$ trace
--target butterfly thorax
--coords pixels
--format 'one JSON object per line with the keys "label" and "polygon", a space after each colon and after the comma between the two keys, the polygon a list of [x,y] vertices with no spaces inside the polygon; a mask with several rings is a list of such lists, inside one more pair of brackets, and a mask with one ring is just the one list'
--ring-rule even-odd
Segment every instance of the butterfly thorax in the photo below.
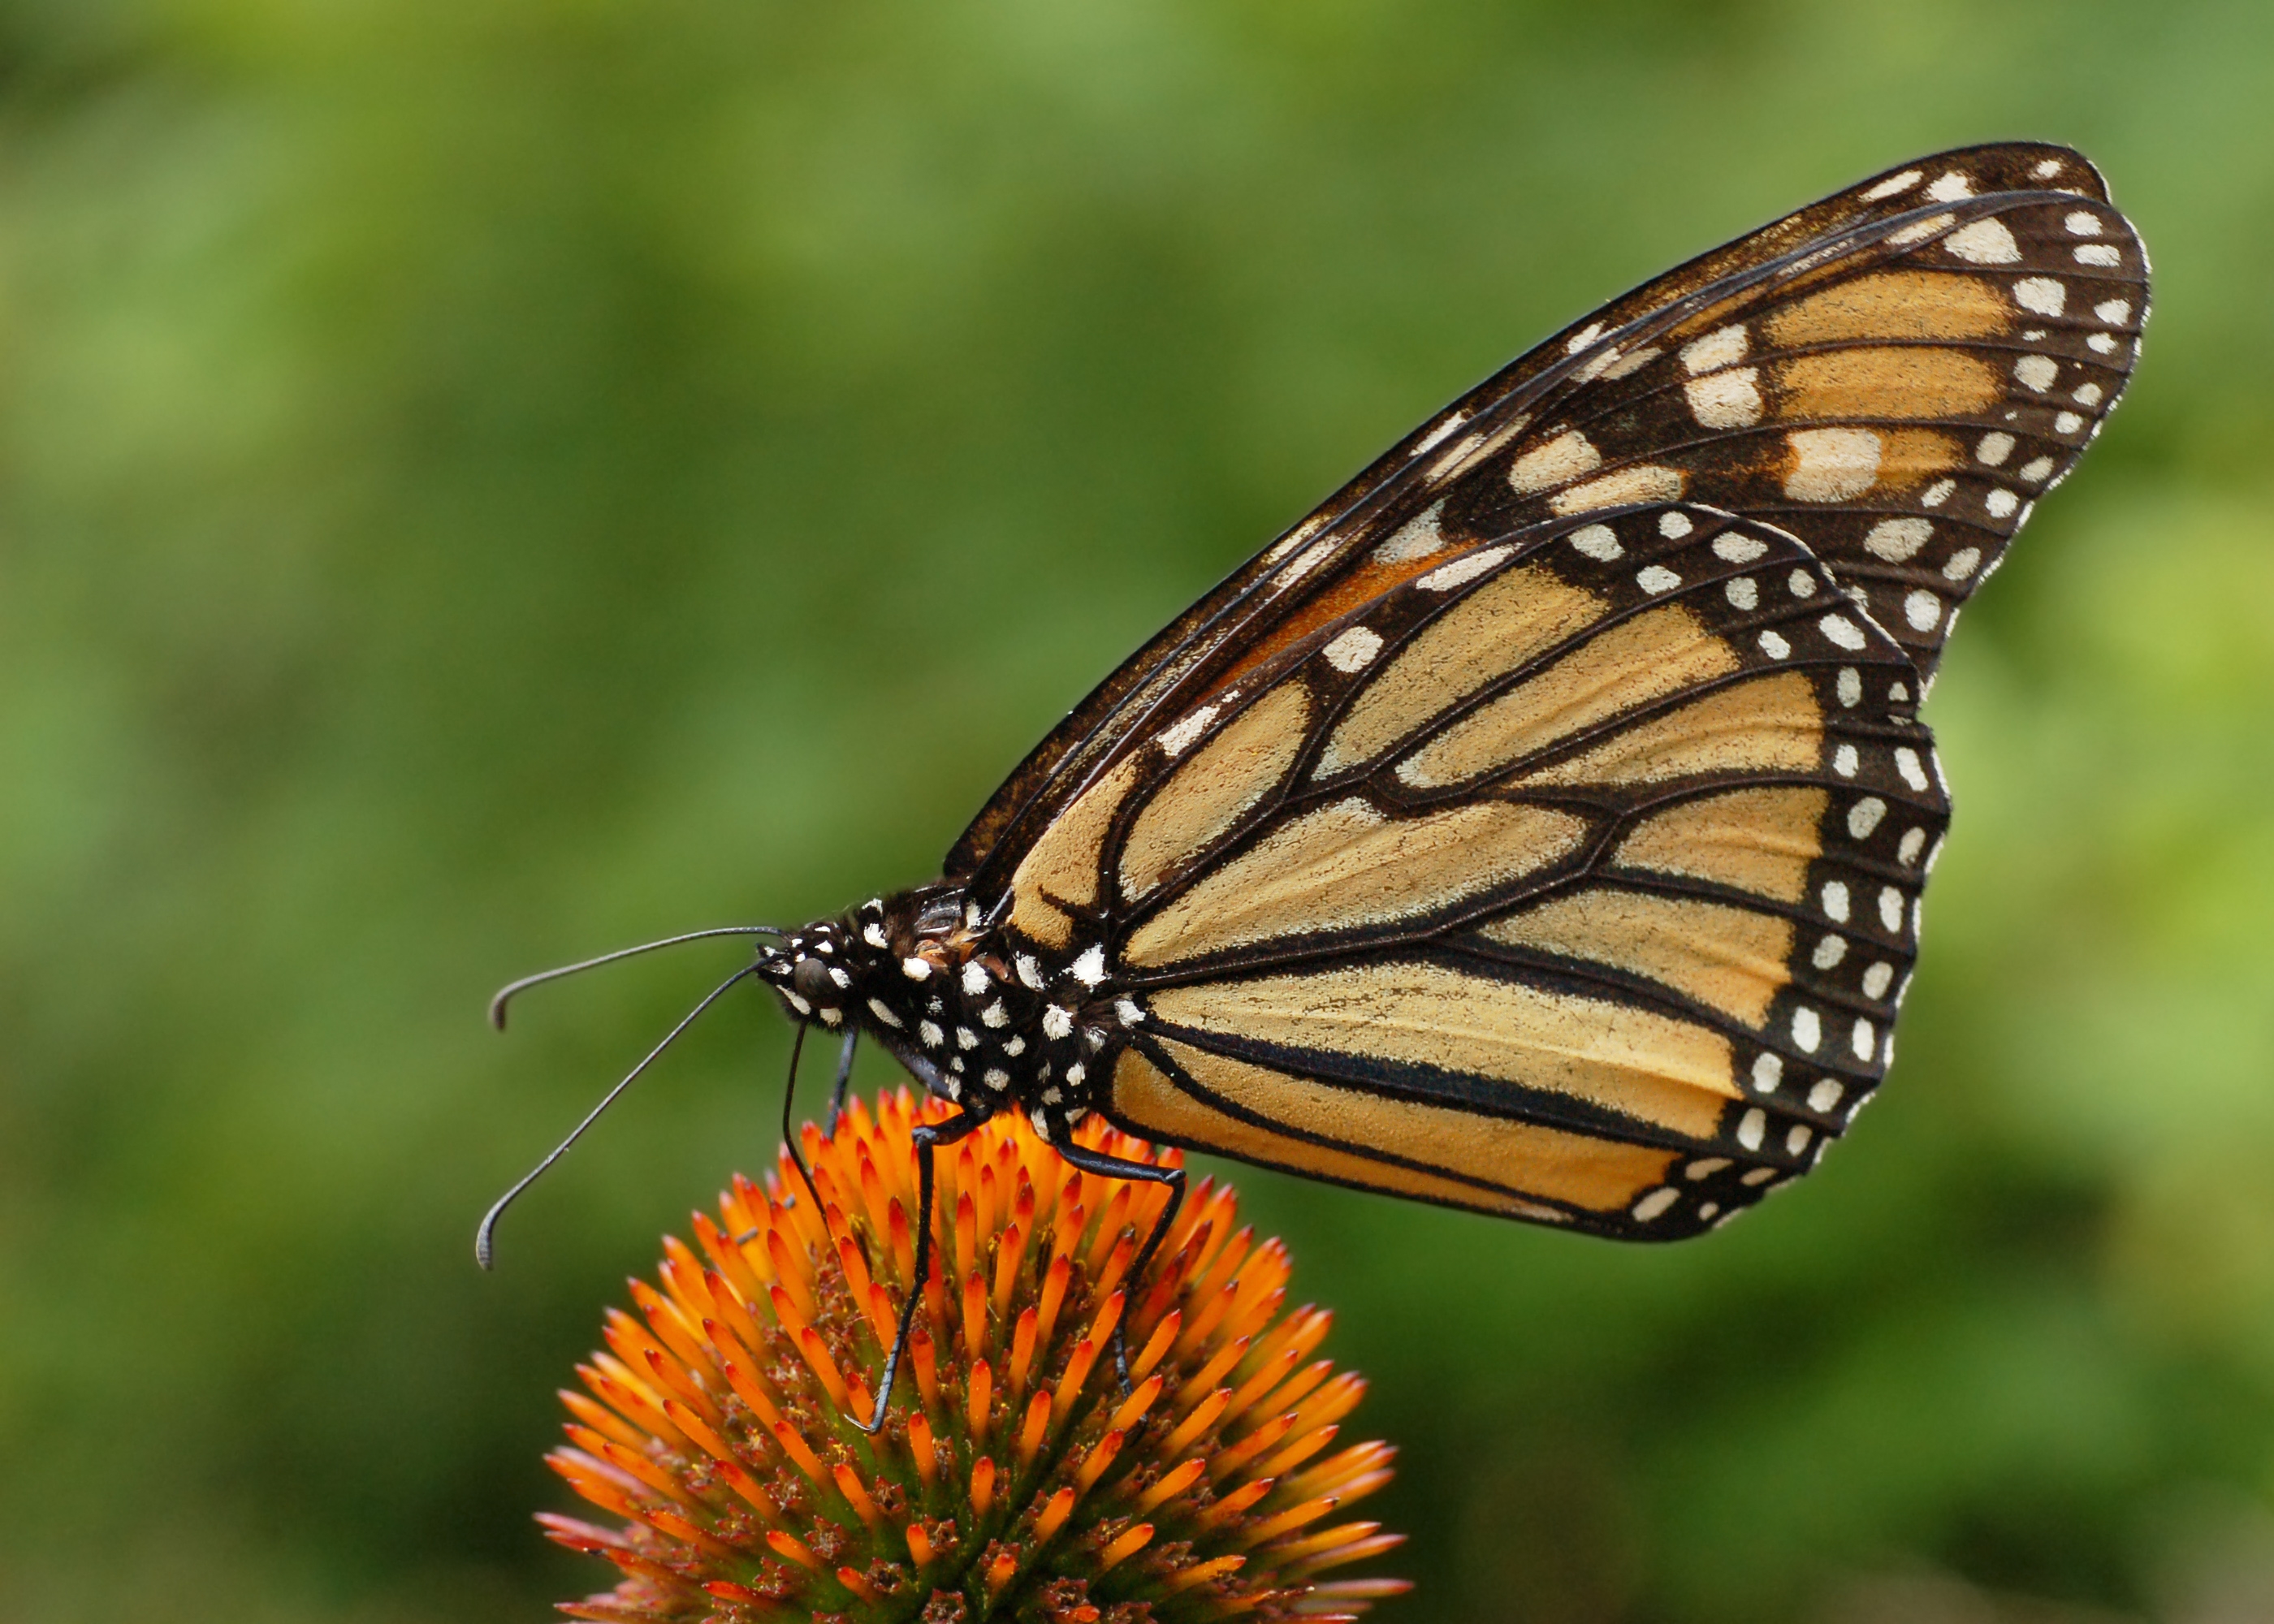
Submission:
{"label": "butterfly thorax", "polygon": [[983,1119],[1008,1108],[1022,1110],[1044,1139],[1057,1141],[1088,1113],[1103,1051],[1118,1033],[1112,996],[1088,965],[1073,959],[1058,965],[1011,944],[982,917],[960,886],[939,883],[867,901],[844,915],[808,924],[759,951],[757,970],[794,1020],[838,1034],[859,1029],[883,1044],[930,1092]]}

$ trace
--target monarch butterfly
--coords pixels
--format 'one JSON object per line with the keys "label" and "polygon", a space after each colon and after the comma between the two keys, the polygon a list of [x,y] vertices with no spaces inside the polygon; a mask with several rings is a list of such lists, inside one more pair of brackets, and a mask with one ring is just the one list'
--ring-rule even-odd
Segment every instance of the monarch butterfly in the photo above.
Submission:
{"label": "monarch butterfly", "polygon": [[[1141,1137],[1366,1188],[1632,1241],[1695,1236],[1808,1170],[1884,1077],[1949,802],[1919,704],[1961,606],[2098,430],[2135,365],[2147,301],[2145,253],[2090,162],[2061,147],[2001,143],[1943,153],[1873,177],[1675,269],[1552,337],[1423,425],[1123,663],[1027,757],[949,851],[941,880],[774,936],[695,1013],[746,976],[769,986],[796,1025],[844,1035],[838,1092],[864,1032],[958,1114],[919,1131],[918,1280],[928,1271],[933,1154],[1008,1109],[1084,1171],[1171,1187],[1136,1267],[1141,1272],[1182,1199],[1181,1169],[1105,1156],[1073,1138],[1093,1111]],[[870,1424],[880,1423],[920,1292],[908,1294]]]}

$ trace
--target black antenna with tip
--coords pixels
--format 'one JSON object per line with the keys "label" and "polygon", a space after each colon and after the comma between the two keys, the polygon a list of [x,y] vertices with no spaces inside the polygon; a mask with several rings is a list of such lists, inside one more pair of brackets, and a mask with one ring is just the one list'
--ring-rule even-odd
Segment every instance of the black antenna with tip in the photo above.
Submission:
{"label": "black antenna with tip", "polygon": [[[718,986],[669,1032],[591,1111],[556,1147],[493,1205],[478,1225],[475,1245],[476,1259],[485,1270],[493,1267],[493,1229],[508,1206],[540,1176],[557,1162],[634,1081],[705,1011],[735,984],[756,973],[756,966],[738,970]],[[702,934],[733,934],[728,931]]]}
{"label": "black antenna with tip", "polygon": [[508,1002],[524,989],[637,955],[694,941],[727,936],[787,935],[783,929],[767,926],[743,926],[711,929],[687,933],[620,950],[582,961],[523,977],[508,984],[495,995],[489,1004],[489,1020],[500,1031],[505,1029]]}

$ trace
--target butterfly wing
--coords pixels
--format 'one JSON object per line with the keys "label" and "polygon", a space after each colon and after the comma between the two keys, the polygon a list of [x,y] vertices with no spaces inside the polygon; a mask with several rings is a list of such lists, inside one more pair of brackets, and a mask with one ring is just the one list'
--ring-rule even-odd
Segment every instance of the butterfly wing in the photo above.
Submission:
{"label": "butterfly wing", "polygon": [[1018,870],[1008,930],[1050,952],[1101,934],[1124,1030],[1104,1101],[1109,1116],[1136,1132],[1354,1184],[1639,1239],[1692,1234],[1809,1166],[1884,1074],[1893,1017],[1914,957],[1918,889],[1947,815],[1908,657],[1844,598],[1829,572],[1788,534],[1715,509],[1674,503],[1556,520],[1438,561],[1219,694],[1206,714],[1151,733],[1050,826]]}
{"label": "butterfly wing", "polygon": [[1211,592],[1102,683],[1014,772],[950,852],[945,873],[996,898],[1047,827],[1153,730],[1197,711],[1226,685],[1462,546],[1547,521],[1630,503],[1690,500],[1771,521],[1798,537],[1929,677],[1958,607],[1994,566],[2038,492],[2058,482],[2094,434],[2128,378],[2146,306],[2146,258],[2090,163],[2065,147],[2004,143],[1947,153],[1878,176],[1668,273],[1550,339],[1434,417]]}

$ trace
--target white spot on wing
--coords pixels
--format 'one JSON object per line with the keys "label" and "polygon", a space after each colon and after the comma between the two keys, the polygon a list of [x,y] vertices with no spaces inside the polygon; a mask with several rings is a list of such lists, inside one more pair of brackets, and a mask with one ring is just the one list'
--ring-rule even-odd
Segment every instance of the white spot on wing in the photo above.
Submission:
{"label": "white spot on wing", "polygon": [[1986,466],[2001,466],[2011,454],[2015,443],[2014,436],[2002,432],[1993,432],[1984,436],[1976,447],[1976,459]]}
{"label": "white spot on wing", "polygon": [[1502,545],[1481,549],[1442,565],[1419,578],[1416,585],[1431,591],[1449,591],[1486,573],[1510,554],[1513,548]]}
{"label": "white spot on wing", "polygon": [[2079,210],[2071,213],[2065,217],[2064,227],[2070,235],[2090,237],[2099,237],[2102,233],[2102,223],[2097,216],[2088,211]]}
{"label": "white spot on wing", "polygon": [[2042,393],[2050,388],[2059,376],[2059,364],[2050,357],[2032,354],[2022,357],[2015,362],[2013,371],[2016,379],[2033,391]]}
{"label": "white spot on wing", "polygon": [[1875,796],[1861,799],[1850,808],[1847,820],[1847,827],[1852,838],[1860,841],[1869,838],[1883,819],[1886,809],[1886,801]]}
{"label": "white spot on wing", "polygon": [[1725,597],[1733,606],[1743,611],[1751,611],[1758,606],[1758,596],[1757,583],[1751,576],[1735,578],[1725,583],[1723,590]]}
{"label": "white spot on wing", "polygon": [[1929,521],[1916,516],[1883,519],[1872,526],[1864,539],[1864,548],[1875,556],[1889,562],[1904,562],[1916,555],[1931,537],[1931,526]]}
{"label": "white spot on wing", "polygon": [[1940,601],[1932,591],[1916,590],[1907,595],[1904,601],[1904,615],[1911,628],[1923,632],[1929,631],[1940,622],[1942,609]]}
{"label": "white spot on wing", "polygon": [[2001,488],[1991,490],[1984,499],[1984,508],[1992,517],[2003,519],[2012,516],[2018,509],[2019,499],[2014,492]]}
{"label": "white spot on wing", "polygon": [[1749,336],[1743,324],[1733,324],[1713,331],[1685,346],[1681,352],[1681,358],[1686,370],[1694,376],[1728,366],[1743,358],[1749,349]]}
{"label": "white spot on wing", "polygon": [[1682,584],[1682,577],[1675,572],[1660,565],[1652,565],[1638,572],[1636,582],[1645,591],[1655,594],[1672,590]]}
{"label": "white spot on wing", "polygon": [[1683,387],[1691,413],[1701,426],[1711,429],[1729,429],[1750,426],[1759,422],[1765,408],[1758,387],[1757,369],[1748,367],[1693,379]]}
{"label": "white spot on wing", "polygon": [[1345,673],[1356,672],[1370,663],[1382,647],[1382,640],[1378,634],[1363,626],[1353,626],[1325,645],[1323,654],[1329,664]]}
{"label": "white spot on wing", "polygon": [[1558,492],[1550,498],[1550,508],[1562,516],[1609,506],[1674,500],[1683,493],[1684,477],[1681,470],[1666,465],[1643,464],[1623,469]]}
{"label": "white spot on wing", "polygon": [[1374,552],[1374,560],[1384,563],[1394,563],[1427,556],[1442,549],[1447,544],[1440,527],[1443,504],[1442,500],[1410,520]]}
{"label": "white spot on wing", "polygon": [[1790,652],[1790,644],[1785,637],[1773,630],[1765,630],[1759,634],[1758,643],[1764,652],[1773,658],[1781,659],[1787,658]]}
{"label": "white spot on wing", "polygon": [[1841,615],[1834,613],[1824,616],[1818,621],[1818,628],[1824,636],[1837,646],[1852,651],[1864,648],[1868,641],[1864,632],[1852,621]]}
{"label": "white spot on wing", "polygon": [[1784,493],[1794,500],[1821,502],[1842,501],[1868,491],[1878,478],[1882,443],[1878,434],[1857,427],[1792,431],[1786,438],[1796,462],[1784,481]]}
{"label": "white spot on wing", "polygon": [[1749,563],[1763,556],[1768,549],[1766,544],[1758,538],[1732,531],[1717,536],[1712,544],[1712,550],[1718,558],[1731,563]]}
{"label": "white spot on wing", "polygon": [[2066,289],[2064,284],[2055,279],[2044,277],[2032,277],[2021,280],[2014,287],[2014,297],[2022,306],[2032,312],[2050,317],[2060,317],[2065,308]]}
{"label": "white spot on wing", "polygon": [[1417,456],[1434,448],[1453,432],[1457,432],[1468,418],[1465,411],[1456,411],[1416,445],[1413,455]]}
{"label": "white spot on wing", "polygon": [[1631,1209],[1634,1218],[1645,1222],[1653,1221],[1660,1216],[1678,1200],[1678,1192],[1672,1188],[1661,1186],[1641,1198]]}
{"label": "white spot on wing", "polygon": [[1863,201],[1877,201],[1900,194],[1916,185],[1923,177],[1923,171],[1914,169],[1903,171],[1889,177],[1861,194]]}
{"label": "white spot on wing", "polygon": [[2011,264],[2020,260],[2022,253],[2010,230],[2001,221],[1985,217],[1952,232],[1941,244],[1946,252],[1971,263],[1984,265]]}
{"label": "white spot on wing", "polygon": [[1529,494],[1574,480],[1601,466],[1601,454],[1577,431],[1569,431],[1516,459],[1509,471],[1510,485],[1520,494]]}
{"label": "white spot on wing", "polygon": [[1773,1052],[1765,1052],[1758,1057],[1751,1070],[1751,1079],[1756,1091],[1765,1094],[1773,1094],[1780,1086],[1784,1073],[1782,1057]]}
{"label": "white spot on wing", "polygon": [[1925,196],[1937,202],[1955,202],[1975,195],[1969,177],[1961,171],[1954,170],[1939,177],[1927,189]]}
{"label": "white spot on wing", "polygon": [[2079,264],[2105,268],[2120,267],[2121,263],[2121,253],[2113,244],[2094,244],[2081,245],[2073,251],[2073,258]]}
{"label": "white spot on wing", "polygon": [[1585,556],[1604,562],[1613,561],[1623,555],[1623,550],[1615,534],[1608,525],[1596,523],[1585,526],[1571,533],[1569,538],[1575,548]]}
{"label": "white spot on wing", "polygon": [[1071,966],[1072,974],[1086,986],[1096,988],[1106,978],[1103,944],[1092,944],[1078,956]]}

